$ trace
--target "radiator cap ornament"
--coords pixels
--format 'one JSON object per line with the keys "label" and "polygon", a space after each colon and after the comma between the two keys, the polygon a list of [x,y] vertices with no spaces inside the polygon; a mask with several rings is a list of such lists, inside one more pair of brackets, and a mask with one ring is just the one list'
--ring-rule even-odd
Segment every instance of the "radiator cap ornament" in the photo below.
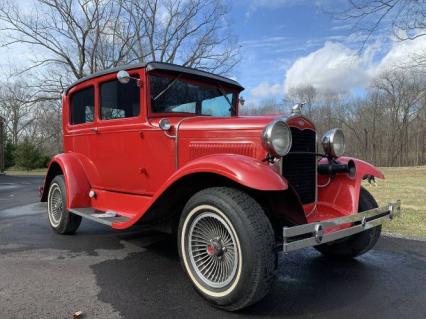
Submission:
{"label": "radiator cap ornament", "polygon": [[298,103],[293,106],[292,109],[292,115],[300,115],[302,114],[302,110],[303,106],[307,103],[305,102],[301,102],[303,103]]}

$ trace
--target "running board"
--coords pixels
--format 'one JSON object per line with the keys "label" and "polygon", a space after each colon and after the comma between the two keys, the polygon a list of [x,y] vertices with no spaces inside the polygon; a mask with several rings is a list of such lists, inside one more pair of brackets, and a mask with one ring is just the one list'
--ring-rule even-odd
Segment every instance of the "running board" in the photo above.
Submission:
{"label": "running board", "polygon": [[99,223],[101,223],[112,227],[113,224],[118,223],[122,223],[127,222],[130,218],[121,215],[117,212],[111,211],[101,212],[103,211],[98,211],[93,208],[71,208],[67,210],[72,213]]}

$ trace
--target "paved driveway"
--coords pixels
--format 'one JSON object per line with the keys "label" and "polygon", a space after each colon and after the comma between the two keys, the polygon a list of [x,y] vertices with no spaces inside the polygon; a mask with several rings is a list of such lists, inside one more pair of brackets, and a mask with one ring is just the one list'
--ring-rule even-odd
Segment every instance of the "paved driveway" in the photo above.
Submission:
{"label": "paved driveway", "polygon": [[112,230],[105,226],[84,220],[77,234],[73,236],[59,236],[49,229],[44,205],[35,202],[36,196],[31,195],[31,190],[35,191],[41,179],[15,179],[20,186],[6,190],[0,175],[0,200],[21,189],[27,196],[16,195],[9,201],[0,201],[0,318],[71,318],[73,313],[80,310],[86,314],[86,318],[231,318],[239,317],[270,318],[280,317],[296,318],[426,318],[426,242],[387,238],[382,238],[375,249],[357,260],[349,262],[334,262],[321,257],[313,248],[280,256],[278,276],[271,293],[261,302],[239,313],[229,314],[212,308],[195,293],[180,267],[174,239],[167,236],[136,228],[122,232]]}

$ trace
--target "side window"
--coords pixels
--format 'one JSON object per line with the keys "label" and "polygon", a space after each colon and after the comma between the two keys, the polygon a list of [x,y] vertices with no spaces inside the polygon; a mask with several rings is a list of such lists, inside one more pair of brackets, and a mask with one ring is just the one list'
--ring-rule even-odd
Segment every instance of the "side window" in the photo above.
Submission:
{"label": "side window", "polygon": [[106,120],[139,116],[140,110],[140,89],[135,80],[133,80],[126,84],[122,84],[116,80],[101,83],[100,90],[100,94],[101,102],[100,100],[101,119]]}
{"label": "side window", "polygon": [[81,124],[95,121],[94,120],[94,87],[89,87],[74,93],[71,95],[70,112],[70,124]]}

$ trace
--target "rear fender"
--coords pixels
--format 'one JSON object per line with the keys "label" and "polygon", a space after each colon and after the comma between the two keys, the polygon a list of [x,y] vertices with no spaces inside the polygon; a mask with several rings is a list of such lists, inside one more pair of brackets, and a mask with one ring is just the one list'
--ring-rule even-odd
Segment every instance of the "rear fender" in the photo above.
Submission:
{"label": "rear fender", "polygon": [[66,208],[79,207],[90,207],[90,199],[88,195],[90,188],[90,184],[85,173],[81,162],[76,154],[70,153],[62,153],[64,154],[59,154],[53,157],[49,165],[41,197],[41,201],[47,201],[47,197],[50,184],[54,177],[57,175],[63,174],[67,191],[66,204]]}
{"label": "rear fender", "polygon": [[[372,165],[364,161],[358,159],[347,157],[338,157],[338,162],[345,164],[351,160],[354,161],[356,169],[356,174],[352,177],[345,173],[340,173],[330,180],[328,176],[318,175],[318,193],[317,212],[308,217],[308,222],[323,220],[350,215],[358,211],[359,196],[362,180],[370,175],[382,179],[384,179],[382,172]],[[322,159],[320,163],[327,164],[327,159]]]}

